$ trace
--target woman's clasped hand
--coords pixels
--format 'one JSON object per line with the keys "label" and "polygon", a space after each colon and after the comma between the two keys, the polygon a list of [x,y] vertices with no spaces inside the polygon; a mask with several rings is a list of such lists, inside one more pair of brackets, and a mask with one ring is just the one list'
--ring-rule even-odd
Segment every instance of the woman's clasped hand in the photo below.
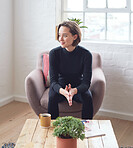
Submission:
{"label": "woman's clasped hand", "polygon": [[72,106],[72,100],[74,95],[77,94],[77,88],[71,88],[71,84],[67,85],[66,85],[65,89],[61,88],[60,90],[60,94],[61,94],[66,97],[67,100],[69,104],[69,106]]}

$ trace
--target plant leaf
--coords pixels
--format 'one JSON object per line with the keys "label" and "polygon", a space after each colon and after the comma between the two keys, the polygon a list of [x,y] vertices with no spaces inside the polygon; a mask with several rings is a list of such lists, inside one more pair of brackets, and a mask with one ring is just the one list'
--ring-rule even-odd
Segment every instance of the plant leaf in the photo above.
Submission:
{"label": "plant leaf", "polygon": [[86,26],[80,26],[80,28],[89,28]]}

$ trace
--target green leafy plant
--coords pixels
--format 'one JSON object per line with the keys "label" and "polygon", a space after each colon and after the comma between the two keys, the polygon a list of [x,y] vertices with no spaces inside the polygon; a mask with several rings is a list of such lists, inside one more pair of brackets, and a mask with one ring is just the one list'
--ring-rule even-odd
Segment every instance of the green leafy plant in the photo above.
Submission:
{"label": "green leafy plant", "polygon": [[66,139],[70,138],[74,138],[76,139],[80,138],[82,141],[85,137],[84,130],[85,129],[83,124],[82,123],[80,119],[70,116],[65,116],[67,117],[61,117],[55,118],[57,119],[53,122],[53,126],[56,128],[54,128],[54,132],[53,135],[58,137]]}
{"label": "green leafy plant", "polygon": [[80,20],[82,19],[72,18],[66,18],[70,21],[74,21],[78,24],[80,28],[89,28],[86,26],[80,26],[80,24],[84,23]]}

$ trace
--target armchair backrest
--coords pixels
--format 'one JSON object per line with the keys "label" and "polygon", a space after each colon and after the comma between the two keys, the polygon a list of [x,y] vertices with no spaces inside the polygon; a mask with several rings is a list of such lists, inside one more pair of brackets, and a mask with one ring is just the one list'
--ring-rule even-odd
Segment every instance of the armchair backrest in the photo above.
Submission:
{"label": "armchair backrest", "polygon": [[101,58],[100,54],[98,53],[96,53],[92,52],[92,58],[93,56],[92,61],[92,70],[98,67],[101,68],[102,67]]}

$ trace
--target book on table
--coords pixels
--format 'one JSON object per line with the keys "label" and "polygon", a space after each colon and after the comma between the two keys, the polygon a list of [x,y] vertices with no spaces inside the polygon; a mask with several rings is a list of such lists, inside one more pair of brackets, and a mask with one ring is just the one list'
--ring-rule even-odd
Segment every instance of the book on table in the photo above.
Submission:
{"label": "book on table", "polygon": [[102,136],[105,136],[105,132],[99,128],[97,128],[94,126],[92,126],[92,124],[91,120],[82,120],[83,125],[84,123],[85,129],[85,136],[86,138],[90,138]]}

